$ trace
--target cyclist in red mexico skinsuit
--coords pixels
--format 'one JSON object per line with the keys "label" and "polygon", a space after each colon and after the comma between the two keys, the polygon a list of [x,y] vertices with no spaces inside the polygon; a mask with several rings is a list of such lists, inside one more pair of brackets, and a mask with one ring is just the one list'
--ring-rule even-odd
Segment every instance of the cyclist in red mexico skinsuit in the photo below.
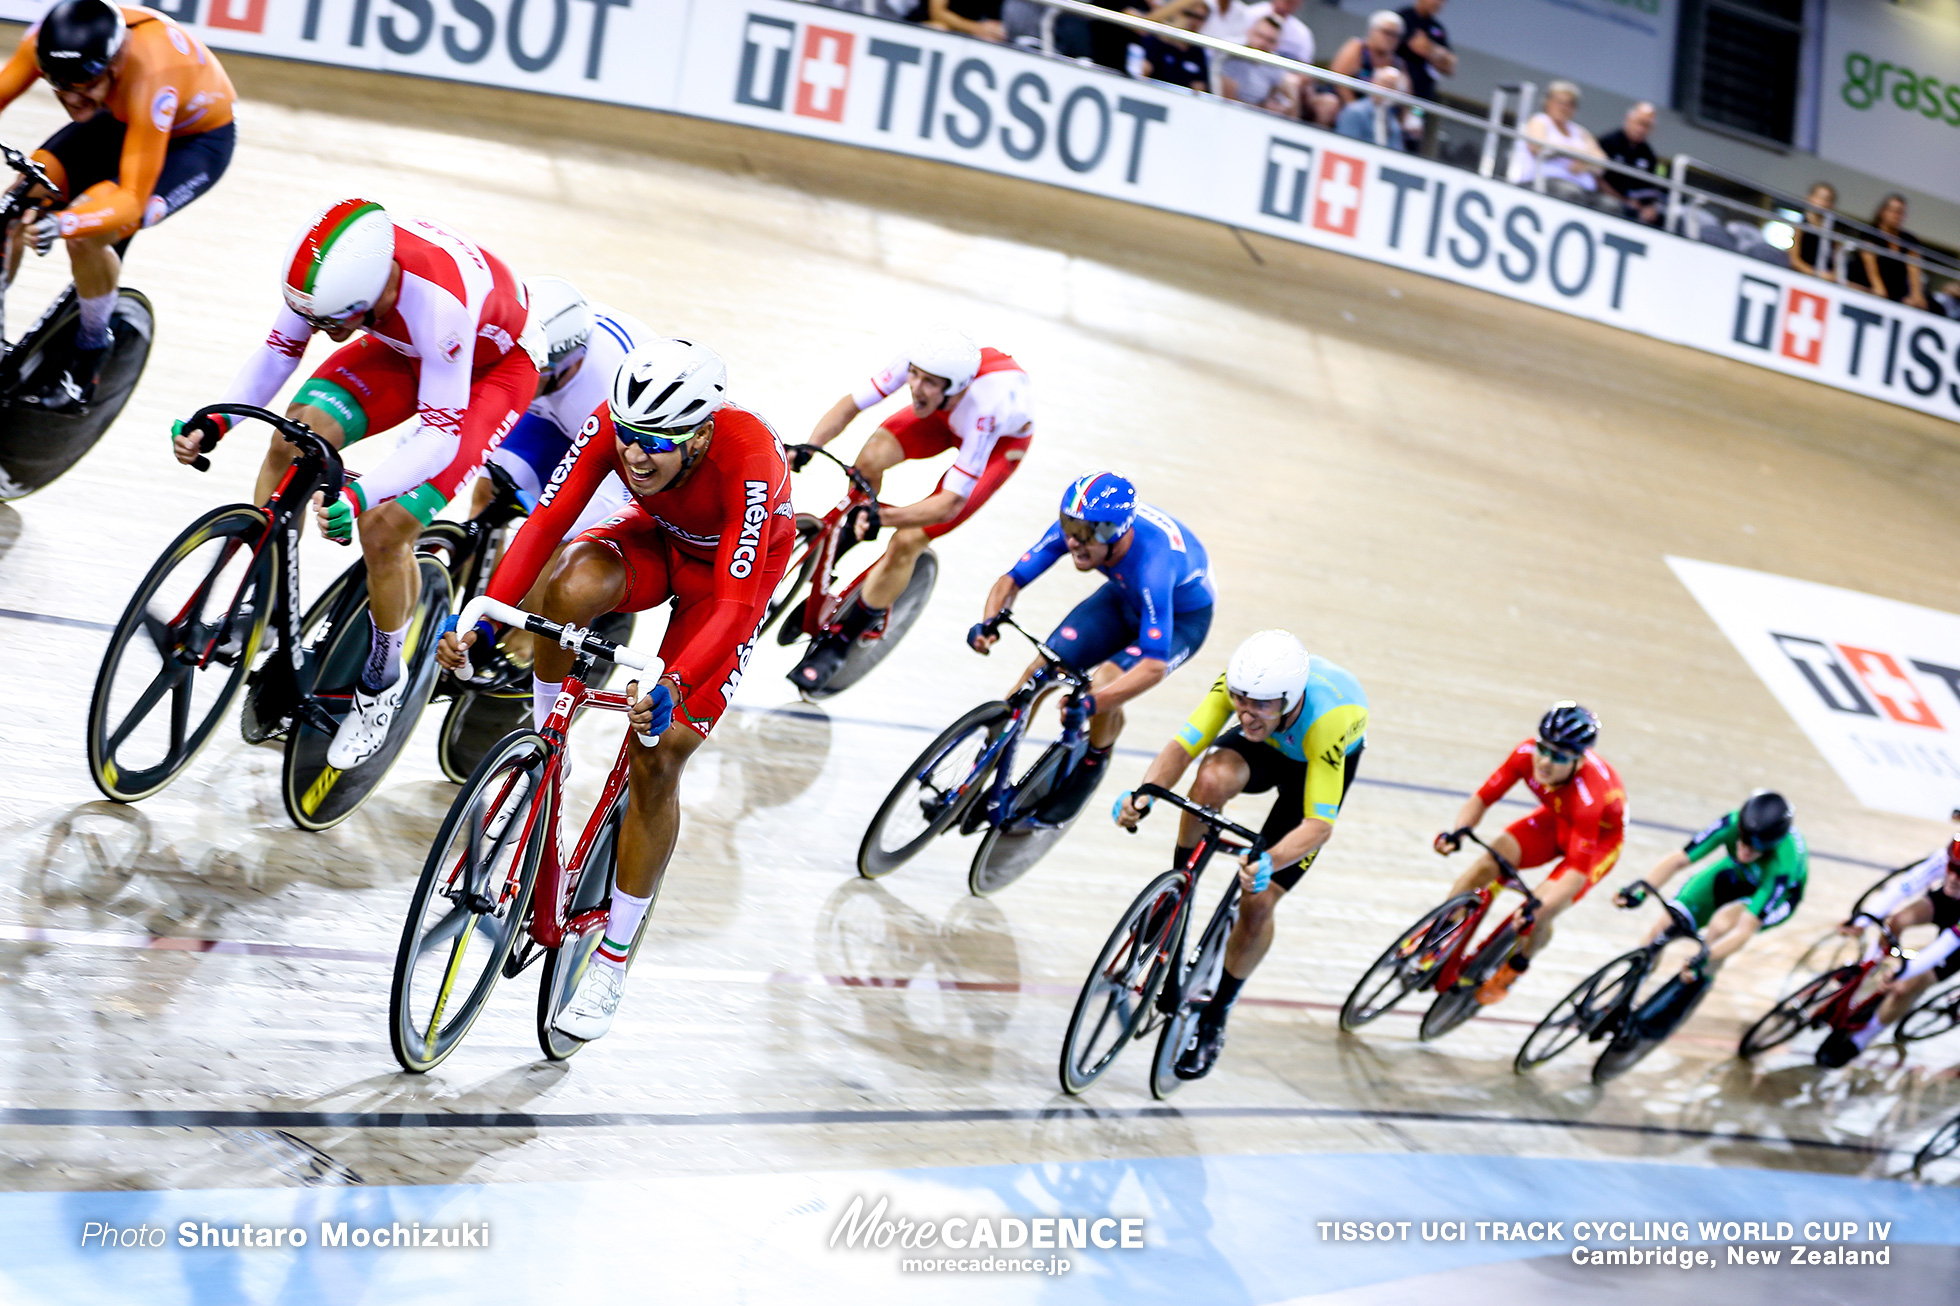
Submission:
{"label": "cyclist in red mexico skinsuit", "polygon": [[[630,742],[628,806],[620,837],[617,882],[603,942],[557,1024],[563,1032],[588,1041],[606,1032],[618,1007],[628,952],[673,850],[679,825],[678,786],[682,770],[725,710],[741,679],[768,601],[785,569],[794,537],[788,466],[779,436],[760,416],[725,400],[726,368],[713,350],[682,340],[656,340],[635,349],[620,363],[608,402],[589,417],[494,573],[487,593],[515,605],[527,594],[562,536],[610,474],[617,473],[635,502],[569,544],[545,591],[542,616],[583,626],[612,611],[642,611],[672,601],[674,611],[660,650],[667,671],[631,712],[634,734],[662,735],[656,747]],[[534,720],[542,725],[574,660],[570,650],[540,644],[534,669]],[[467,647],[496,633],[487,621],[476,630],[444,637],[438,655],[444,666],[461,669]],[[666,730],[676,717],[686,729]]]}
{"label": "cyclist in red mexico skinsuit", "polygon": [[[1459,812],[1454,830],[1436,835],[1435,850],[1446,855],[1455,850],[1491,806],[1522,780],[1543,805],[1490,842],[1520,870],[1560,860],[1536,892],[1542,903],[1533,928],[1509,963],[1501,968],[1478,990],[1478,1001],[1487,1005],[1501,1000],[1531,958],[1551,940],[1553,920],[1603,878],[1617,862],[1623,841],[1626,810],[1624,788],[1612,767],[1591,748],[1598,735],[1598,718],[1578,704],[1563,700],[1542,717],[1536,739],[1520,743]],[[1498,872],[1494,861],[1484,853],[1455,884],[1451,895],[1473,891],[1492,881]]]}
{"label": "cyclist in red mexico skinsuit", "polygon": [[[422,218],[393,219],[372,201],[348,198],[321,211],[296,239],[284,265],[283,305],[266,339],[226,390],[224,402],[265,406],[293,373],[316,330],[341,345],[294,395],[287,412],[338,448],[419,417],[419,423],[380,464],[319,510],[323,534],[345,541],[358,525],[371,593],[372,647],[348,713],[328,750],[327,763],[344,772],[380,750],[408,685],[400,657],[421,586],[414,542],[432,517],[471,476],[531,403],[546,354],[541,327],[531,324],[526,289],[501,260],[453,231]],[[292,465],[296,449],[275,434],[258,477],[257,502],[268,499]],[[174,446],[179,462],[194,462],[205,434],[223,436],[230,420],[221,416],[182,426]]]}

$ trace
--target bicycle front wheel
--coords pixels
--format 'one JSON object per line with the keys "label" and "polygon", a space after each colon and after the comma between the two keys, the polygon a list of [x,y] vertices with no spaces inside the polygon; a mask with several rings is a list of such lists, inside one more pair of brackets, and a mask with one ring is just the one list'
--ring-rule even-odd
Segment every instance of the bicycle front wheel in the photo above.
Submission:
{"label": "bicycle front wheel", "polygon": [[1902,1044],[1934,1038],[1946,1033],[1960,1025],[1960,983],[1936,991],[1909,1011],[1899,1022],[1894,1035],[1895,1041]]}
{"label": "bicycle front wheel", "polygon": [[[604,920],[579,934],[569,935],[563,944],[545,955],[540,982],[536,1029],[542,1051],[550,1060],[564,1061],[586,1046],[586,1042],[559,1031],[555,1026],[556,1017],[570,1001],[605,933]],[[568,918],[609,903],[616,879],[618,837],[628,799],[622,792],[601,828],[573,893]],[[629,973],[653,914],[654,902],[650,902],[628,951],[627,966]],[[663,878],[655,884],[654,897],[656,901]]]}
{"label": "bicycle front wheel", "polygon": [[1911,1168],[1916,1171],[1931,1163],[1945,1158],[1960,1150],[1960,1114],[1945,1122],[1916,1154]]}
{"label": "bicycle front wheel", "polygon": [[390,1002],[390,1040],[398,1061],[408,1072],[426,1072],[450,1055],[480,1015],[524,922],[550,822],[546,770],[551,752],[541,736],[527,732],[513,735],[487,756],[450,808],[422,871],[398,948]]}
{"label": "bicycle front wheel", "polygon": [[272,604],[277,544],[268,537],[266,516],[256,507],[239,505],[213,510],[186,529],[159,557],[129,602],[105,650],[90,703],[86,744],[92,778],[105,797],[129,803],[150,796],[171,782],[209,740],[219,719],[233,702],[258,651]]}
{"label": "bicycle front wheel", "polygon": [[1479,896],[1467,893],[1451,899],[1426,914],[1400,936],[1362,976],[1344,1002],[1340,1017],[1341,1029],[1351,1033],[1392,1008],[1408,994],[1432,984],[1435,973],[1458,945],[1462,932],[1478,918]]}
{"label": "bicycle front wheel", "polygon": [[1845,983],[1855,983],[1862,968],[1854,965],[1820,975],[1779,1002],[1746,1031],[1739,1044],[1739,1056],[1749,1058],[1789,1041],[1811,1023],[1813,1010],[1835,998]]}
{"label": "bicycle front wheel", "polygon": [[989,766],[981,766],[983,755],[1006,727],[1012,711],[1005,702],[995,701],[974,708],[935,738],[917,758],[887,796],[866,831],[858,853],[858,869],[865,878],[880,878],[907,862],[956,819],[967,802],[981,797]]}
{"label": "bicycle front wheel", "polygon": [[[781,578],[766,605],[763,619],[756,633],[756,640],[781,618],[796,596],[808,584],[816,559],[814,542],[821,525],[818,519],[808,514],[797,514],[794,521],[795,536],[789,559]],[[798,622],[786,625],[778,633],[778,643],[784,645],[793,643],[804,634]]]}
{"label": "bicycle front wheel", "polygon": [[1507,922],[1487,940],[1464,969],[1455,984],[1437,996],[1423,1016],[1418,1037],[1425,1042],[1439,1038],[1471,1019],[1479,1009],[1477,994],[1479,987],[1516,951],[1518,940],[1515,926]]}
{"label": "bicycle front wheel", "polygon": [[1212,917],[1189,964],[1178,971],[1177,1004],[1163,1028],[1152,1063],[1150,1085],[1153,1098],[1166,1101],[1187,1081],[1176,1073],[1176,1063],[1195,1030],[1202,1010],[1216,991],[1222,978],[1226,945],[1239,913],[1235,888],[1228,888],[1228,899]]}
{"label": "bicycle front wheel", "polygon": [[1167,972],[1177,915],[1189,882],[1183,871],[1166,871],[1140,892],[1110,935],[1082,987],[1065,1033],[1060,1064],[1060,1085],[1068,1094],[1081,1094],[1104,1073],[1147,1020]]}
{"label": "bicycle front wheel", "polygon": [[1545,1015],[1524,1042],[1514,1060],[1514,1072],[1526,1073],[1556,1057],[1580,1039],[1594,1035],[1607,1021],[1630,1010],[1632,997],[1647,969],[1646,949],[1635,949],[1612,960],[1577,985]]}

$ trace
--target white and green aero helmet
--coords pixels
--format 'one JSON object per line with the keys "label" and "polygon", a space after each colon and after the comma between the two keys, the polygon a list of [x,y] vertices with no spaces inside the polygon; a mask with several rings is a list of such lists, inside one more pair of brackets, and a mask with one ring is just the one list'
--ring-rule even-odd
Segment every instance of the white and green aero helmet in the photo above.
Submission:
{"label": "white and green aero helmet", "polygon": [[292,310],[310,321],[338,321],[370,310],[385,292],[393,265],[394,224],[380,204],[361,198],[349,198],[323,208],[298,234],[287,254],[283,287],[284,300]]}
{"label": "white and green aero helmet", "polygon": [[1310,657],[1302,643],[1289,632],[1281,629],[1270,629],[1255,633],[1239,645],[1228,662],[1226,681],[1228,691],[1245,698],[1259,700],[1283,699],[1285,712],[1290,712],[1303,699],[1310,673]]}

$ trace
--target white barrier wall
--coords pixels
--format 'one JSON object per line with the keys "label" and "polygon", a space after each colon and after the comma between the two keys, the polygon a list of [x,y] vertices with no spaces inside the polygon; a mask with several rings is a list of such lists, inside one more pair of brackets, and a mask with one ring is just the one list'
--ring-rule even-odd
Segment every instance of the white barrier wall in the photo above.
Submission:
{"label": "white barrier wall", "polygon": [[[1960,324],[1506,185],[1212,99],[933,31],[786,0],[177,0],[161,4],[217,48],[508,87],[679,113],[968,166],[1195,216],[1389,264],[1953,419],[1960,419]],[[30,20],[46,7],[42,0],[0,0],[0,16]]]}

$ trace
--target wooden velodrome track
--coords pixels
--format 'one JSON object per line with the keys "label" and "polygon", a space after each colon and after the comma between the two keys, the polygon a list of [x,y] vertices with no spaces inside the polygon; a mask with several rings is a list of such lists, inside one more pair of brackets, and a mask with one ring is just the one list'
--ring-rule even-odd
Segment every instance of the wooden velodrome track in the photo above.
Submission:
{"label": "wooden velodrome track", "polygon": [[[230,58],[245,99],[235,165],[215,193],[135,244],[126,278],[155,300],[161,337],[138,395],[100,448],[55,488],[0,512],[0,1106],[0,1188],[248,1188],[286,1183],[292,1145],[253,1127],[259,1113],[370,1182],[438,1183],[1264,1152],[1508,1152],[1881,1174],[1960,1098],[1953,1040],[1820,1077],[1800,1051],[1739,1063],[1734,1039],[1879,866],[1922,855],[1943,830],[1862,810],[1662,562],[1671,552],[1955,609],[1960,427],[1408,274],[1186,220],[955,169],[641,113]],[[205,506],[248,496],[260,448],[241,439],[201,478],[167,459],[168,420],[215,396],[273,314],[279,251],[318,203],[353,192],[458,224],[527,273],[562,273],[599,299],[724,352],[740,396],[794,438],[915,324],[948,319],[1020,358],[1038,386],[1039,433],[1021,473],[978,519],[944,542],[937,598],[875,681],[824,706],[787,713],[786,653],[761,649],[732,714],[687,777],[687,826],[618,1026],[566,1068],[536,1059],[530,976],[502,990],[466,1048],[427,1079],[397,1074],[384,1037],[389,963],[422,854],[453,792],[419,741],[361,815],[322,837],[290,829],[277,801],[278,756],[224,732],[176,786],[135,809],[98,802],[82,760],[83,719],[104,633],[156,551]],[[1170,851],[1167,819],[1127,838],[1091,813],[1039,870],[993,901],[965,895],[965,849],[945,842],[889,881],[859,883],[851,862],[864,821],[928,731],[1005,688],[1018,658],[975,658],[958,642],[988,584],[1043,527],[1066,477],[1115,465],[1204,537],[1224,595],[1207,648],[1131,713],[1117,776],[1129,785],[1244,634],[1282,624],[1360,677],[1374,704],[1363,779],[1320,866],[1285,906],[1276,951],[1249,988],[1221,1069],[1164,1115],[1069,1113],[1053,1069],[1072,994],[1116,914]],[[1610,889],[1757,784],[1787,793],[1819,857],[1802,911],[1735,962],[1687,1030],[1620,1085],[1592,1090],[1577,1059],[1520,1080],[1509,1061],[1530,1019],[1648,923],[1593,895],[1505,1006],[1431,1047],[1398,1015],[1351,1039],[1336,1032],[1334,1006],[1393,933],[1443,896],[1452,873],[1427,840],[1554,697],[1594,706],[1640,822]],[[359,1126],[334,1113],[590,1113],[644,1113],[635,1128]],[[1031,626],[1052,622],[1089,587],[1058,571],[1024,597]],[[1136,1053],[1090,1095],[1104,1109],[1148,1101]],[[58,120],[41,91],[7,115],[7,139],[38,141]],[[54,261],[29,269],[14,299],[18,322],[59,285]],[[315,539],[304,553],[310,594],[348,558]],[[616,736],[597,723],[582,738],[583,779],[595,779]],[[112,1130],[50,1122],[58,1110],[139,1111]],[[818,472],[799,479],[799,505],[822,511],[839,485]],[[256,944],[212,953],[147,945],[153,938]],[[905,468],[891,495],[922,494],[937,469]]]}

